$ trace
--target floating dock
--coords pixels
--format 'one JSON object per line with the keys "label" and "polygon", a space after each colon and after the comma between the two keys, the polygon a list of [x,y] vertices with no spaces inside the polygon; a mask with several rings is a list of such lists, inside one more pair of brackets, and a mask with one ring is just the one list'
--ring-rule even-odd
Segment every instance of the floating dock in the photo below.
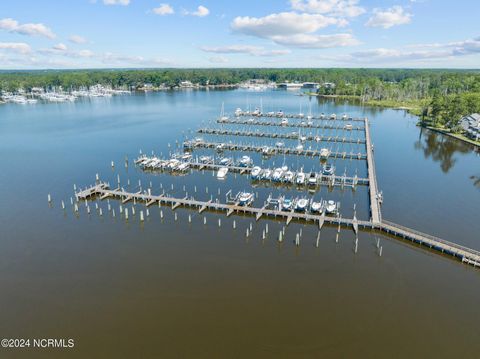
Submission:
{"label": "floating dock", "polygon": [[[217,122],[223,124],[249,125],[254,126],[272,126],[302,128],[309,128],[337,130],[358,131],[364,131],[364,127],[360,126],[354,126],[351,124],[347,124],[342,126],[338,125],[333,125],[322,123],[313,123],[309,124],[308,122],[301,123],[291,123],[283,124],[277,121],[262,121],[254,119],[247,120],[239,119],[217,119]],[[346,127],[347,125],[351,125],[351,128]],[[327,121],[335,121],[333,120],[324,120]]]}
{"label": "floating dock", "polygon": [[[304,148],[300,149],[284,147],[276,147],[271,149],[273,154],[280,154],[297,155],[315,157],[333,158],[342,159],[363,160],[367,160],[367,155],[363,153],[341,152],[329,151],[328,157],[322,154],[322,150],[308,149]],[[231,143],[211,142],[200,140],[202,141],[188,141],[184,142],[184,147],[189,149],[202,148],[221,148],[221,150],[239,151],[262,152],[265,146],[246,145]]]}
{"label": "floating dock", "polygon": [[327,120],[334,121],[357,121],[362,122],[365,120],[362,118],[356,118],[350,117],[336,116],[335,118],[331,118],[331,115],[307,115],[307,116],[299,114],[288,113],[284,113],[280,116],[276,113],[265,113],[243,112],[236,112],[235,115],[237,117],[262,117],[271,118],[304,119],[311,119],[329,121]]}
{"label": "floating dock", "polygon": [[[202,128],[196,132],[203,134],[224,135],[233,136],[256,137],[264,138],[283,139],[288,139],[297,140],[301,137],[299,134],[287,133],[283,134],[279,133],[269,133],[254,131],[239,131],[222,129],[206,128]],[[340,143],[363,144],[367,143],[365,139],[336,136],[329,136],[305,134],[304,136],[306,141],[329,142]]]}
{"label": "floating dock", "polygon": [[[358,185],[362,185],[369,186],[369,179],[356,176],[336,175],[323,175],[321,172],[316,173],[317,185],[345,187],[350,187],[354,188]],[[250,174],[253,168],[254,167],[246,167],[231,165],[224,165],[213,163],[207,163],[201,162],[197,159],[185,162],[189,164],[190,168],[201,170],[211,170],[216,171],[223,167],[227,167],[229,171],[244,174]],[[146,171],[160,171],[176,173],[184,173],[179,171],[164,169],[160,167],[152,167],[146,166],[142,168]],[[257,179],[254,181],[263,182],[275,182],[271,179]],[[276,182],[276,183],[288,185],[295,185],[295,183]],[[308,184],[303,184],[302,187],[308,187]]]}

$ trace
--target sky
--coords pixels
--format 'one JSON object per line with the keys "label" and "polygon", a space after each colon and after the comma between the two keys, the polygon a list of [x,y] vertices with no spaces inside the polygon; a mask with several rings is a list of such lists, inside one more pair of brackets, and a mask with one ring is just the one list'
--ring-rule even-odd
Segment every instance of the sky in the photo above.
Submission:
{"label": "sky", "polygon": [[466,68],[480,68],[480,1],[474,0],[246,0],[237,1],[217,0],[67,0],[0,0],[0,69],[128,68],[283,67],[353,67]]}

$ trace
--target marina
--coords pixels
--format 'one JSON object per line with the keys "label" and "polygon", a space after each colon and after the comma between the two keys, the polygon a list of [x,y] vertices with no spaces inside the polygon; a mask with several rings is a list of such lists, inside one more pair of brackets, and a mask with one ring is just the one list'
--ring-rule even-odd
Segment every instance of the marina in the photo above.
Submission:
{"label": "marina", "polygon": [[[308,128],[336,130],[360,131],[364,131],[364,127],[360,126],[353,126],[352,124],[338,125],[334,124],[316,123],[311,122],[313,121],[289,122],[286,118],[279,122],[277,121],[262,121],[255,119],[251,119],[245,120],[241,119],[219,118],[216,123],[242,125],[263,126],[291,127],[296,128]],[[329,120],[325,120],[326,123]]]}
{"label": "marina", "polygon": [[[304,186],[308,188],[322,185],[332,187],[350,187],[354,189],[358,185],[368,186],[369,212],[369,220],[361,220],[357,218],[355,205],[352,219],[341,215],[340,203],[329,200],[319,200],[297,197],[292,199],[284,196],[273,198],[270,194],[260,207],[252,206],[259,194],[243,191],[234,195],[231,190],[227,193],[225,203],[213,198],[213,193],[208,201],[196,199],[185,191],[185,197],[177,197],[169,195],[164,190],[158,195],[152,194],[151,189],[143,190],[140,185],[138,192],[129,192],[120,187],[120,180],[116,189],[111,189],[108,183],[100,182],[97,174],[97,184],[75,193],[77,202],[81,200],[115,198],[121,200],[122,204],[132,200],[145,203],[147,207],[154,204],[171,206],[173,210],[181,206],[196,209],[201,213],[206,210],[226,213],[227,217],[233,214],[253,215],[258,220],[263,217],[285,220],[287,226],[292,220],[316,224],[321,231],[324,224],[351,227],[357,237],[359,229],[378,231],[414,242],[459,259],[463,262],[475,266],[480,266],[480,252],[391,222],[383,221],[381,211],[383,193],[378,189],[373,151],[374,147],[371,141],[369,120],[365,116],[362,120],[364,126],[348,127],[364,133],[365,140],[357,139],[355,143],[364,145],[366,153],[340,152],[325,148],[317,149],[305,148],[300,145],[294,148],[277,145],[272,148],[250,144],[206,141],[201,138],[190,139],[183,142],[184,153],[173,154],[168,160],[153,156],[142,155],[133,162],[146,171],[165,170],[171,173],[186,173],[192,169],[217,171],[217,179],[224,180],[230,172],[248,175],[255,181],[265,181]],[[225,151],[256,152],[266,155],[294,155],[306,157],[318,157],[324,161],[330,158],[337,159],[364,160],[367,168],[367,178],[352,177],[335,175],[335,167],[324,162],[322,171],[318,172],[313,171],[305,173],[301,170],[293,171],[284,166],[272,169],[255,166],[252,159],[245,155],[238,160],[224,156],[215,161],[214,156],[205,155],[193,157],[190,151],[198,149],[215,150],[217,154]],[[298,139],[298,134],[269,134],[258,131],[247,132],[218,129],[200,128],[197,133],[212,135]],[[222,105],[222,113],[217,122],[232,124],[264,125],[268,122],[231,120],[224,114]],[[347,142],[345,138],[323,136],[322,139],[336,143]],[[345,128],[322,123],[322,129]],[[333,122],[337,120],[337,116],[332,115],[321,120]],[[283,117],[283,113],[279,113],[270,117]],[[244,116],[237,110],[235,114],[238,117]],[[287,125],[300,127],[304,124],[292,124]],[[355,243],[355,253],[358,245],[358,238]],[[277,126],[276,121],[267,124]],[[344,114],[343,119],[350,118]],[[260,112],[256,116],[263,116]]]}

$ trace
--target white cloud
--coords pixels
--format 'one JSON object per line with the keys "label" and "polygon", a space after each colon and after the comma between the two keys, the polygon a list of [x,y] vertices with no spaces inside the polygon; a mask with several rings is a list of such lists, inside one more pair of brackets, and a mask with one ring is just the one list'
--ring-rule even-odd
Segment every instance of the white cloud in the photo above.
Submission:
{"label": "white cloud", "polygon": [[22,54],[27,54],[31,52],[31,48],[28,44],[24,43],[3,42],[0,42],[0,50],[3,50],[10,51]]}
{"label": "white cloud", "polygon": [[5,30],[9,32],[32,36],[43,36],[49,38],[55,38],[56,35],[53,33],[51,29],[40,23],[35,24],[33,23],[20,24],[15,20],[11,18],[5,18],[0,20],[0,29]]}
{"label": "white cloud", "polygon": [[87,39],[79,35],[73,35],[69,37],[69,41],[73,43],[79,44],[83,44],[87,42]]}
{"label": "white cloud", "polygon": [[155,14],[160,15],[165,15],[174,14],[174,9],[169,4],[163,3],[164,4],[160,4],[160,6],[152,10]]}
{"label": "white cloud", "polygon": [[287,46],[302,48],[314,48],[318,49],[351,46],[359,45],[360,43],[352,34],[346,33],[341,33],[337,34],[328,35],[306,34],[299,34],[288,36],[276,36],[272,37],[272,40],[279,44]]}
{"label": "white cloud", "polygon": [[401,49],[378,48],[355,52],[346,55],[328,56],[322,56],[318,57],[326,60],[347,62],[374,63],[388,64],[395,63],[399,64],[425,62],[436,60],[437,61],[447,60],[451,62],[455,58],[472,55],[480,55],[480,37],[461,41],[441,44],[437,43],[431,44],[422,44],[408,45]]}
{"label": "white cloud", "polygon": [[292,9],[304,12],[314,13],[321,14],[329,14],[334,16],[355,17],[361,15],[367,11],[362,7],[358,6],[359,0],[290,0],[290,2]]}
{"label": "white cloud", "polygon": [[272,14],[261,18],[245,17],[238,17],[233,20],[231,26],[234,31],[245,34],[271,40],[277,44],[291,47],[306,48],[327,48],[358,45],[359,41],[355,39],[353,35],[346,33],[324,35],[314,33],[317,31],[330,25],[344,26],[346,22],[344,19],[327,16],[320,14],[299,13],[291,12],[282,12],[284,13]]}
{"label": "white cloud", "polygon": [[53,49],[61,51],[65,51],[67,50],[67,46],[65,44],[61,43],[55,45],[54,44]]}
{"label": "white cloud", "polygon": [[172,60],[161,58],[145,58],[142,56],[126,55],[116,54],[109,52],[105,52],[101,57],[101,61],[109,66],[118,65],[128,66],[132,65],[139,66],[139,65],[146,66],[172,66],[173,64]]}
{"label": "white cloud", "polygon": [[131,0],[103,0],[103,3],[106,5],[120,5],[125,6],[129,5],[130,1]]}
{"label": "white cloud", "polygon": [[377,8],[373,10],[373,14],[367,22],[365,26],[376,27],[382,27],[386,29],[399,25],[407,24],[411,22],[412,14],[406,13],[401,6],[394,6],[388,9],[382,10]]}
{"label": "white cloud", "polygon": [[204,17],[208,15],[209,15],[210,12],[209,9],[202,5],[198,6],[196,11],[190,12],[186,10],[182,11],[184,15],[188,15],[200,17]]}
{"label": "white cloud", "polygon": [[248,45],[228,45],[230,46],[211,47],[205,46],[200,49],[206,52],[225,54],[248,54],[254,56],[267,56],[265,57],[274,56],[280,56],[288,54],[292,51],[284,49],[278,50],[267,50],[262,47],[258,46]]}
{"label": "white cloud", "polygon": [[209,60],[212,63],[227,63],[229,62],[228,58],[227,58],[223,56],[213,56],[215,57],[210,57]]}
{"label": "white cloud", "polygon": [[318,14],[300,14],[293,12],[282,12],[284,13],[272,14],[261,18],[249,17],[236,17],[231,24],[232,29],[237,32],[264,38],[269,38],[273,36],[285,36],[302,33],[311,33],[331,25],[343,25],[344,21],[339,19]]}

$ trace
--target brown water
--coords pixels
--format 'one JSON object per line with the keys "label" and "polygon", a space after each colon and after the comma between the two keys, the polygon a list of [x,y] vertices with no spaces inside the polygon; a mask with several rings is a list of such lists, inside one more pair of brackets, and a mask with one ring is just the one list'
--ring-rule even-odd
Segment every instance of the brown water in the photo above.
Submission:
{"label": "brown water", "polygon": [[[162,221],[156,206],[142,225],[137,215],[126,222],[118,215],[118,202],[110,201],[117,211],[115,219],[108,212],[106,202],[98,202],[105,215],[87,214],[83,203],[78,217],[73,215],[69,201],[75,182],[79,187],[94,183],[95,172],[113,183],[119,173],[123,182],[151,181],[155,192],[174,183],[176,192],[184,185],[189,189],[209,187],[211,192],[220,185],[222,195],[230,188],[237,190],[249,188],[251,180],[239,175],[219,184],[210,172],[194,172],[181,178],[162,174],[145,174],[131,165],[126,172],[122,161],[127,154],[131,161],[140,149],[165,153],[184,132],[217,115],[222,101],[229,111],[248,102],[256,105],[261,95],[265,107],[297,112],[301,100],[306,108],[307,99],[283,92],[253,94],[240,91],[221,92],[185,92],[119,97],[112,100],[26,107],[7,105],[0,107],[0,319],[1,338],[74,338],[74,349],[0,349],[0,358],[84,358],[163,357],[167,358],[294,357],[450,357],[477,358],[480,347],[479,330],[480,271],[395,239],[380,237],[384,255],[378,256],[375,244],[377,235],[360,233],[358,252],[354,253],[354,233],[343,229],[336,244],[334,227],[322,229],[319,248],[315,248],[316,227],[291,222],[282,245],[275,240],[283,224],[269,221],[269,235],[262,241],[265,219],[253,224],[253,233],[246,239],[245,231],[254,218],[206,214],[207,224],[203,225],[203,216],[186,209],[177,209],[178,221],[167,207]],[[467,145],[415,128],[415,119],[396,111],[367,109],[330,103],[313,103],[312,112],[366,114],[371,120],[379,185],[384,193],[383,217],[479,249],[480,159]],[[341,201],[343,214],[349,215],[355,202],[361,217],[368,207],[366,189],[322,191],[316,195]],[[298,193],[292,189],[259,187],[260,195]],[[364,170],[360,163],[338,161],[335,166],[360,173]],[[300,247],[294,247],[293,240],[300,228],[304,229]],[[282,157],[270,160],[297,166],[296,160]],[[53,194],[53,209],[47,205],[47,193]],[[65,212],[59,207],[62,198],[68,207]],[[110,160],[116,161],[115,169],[110,168]],[[238,229],[231,228],[234,219]]]}

